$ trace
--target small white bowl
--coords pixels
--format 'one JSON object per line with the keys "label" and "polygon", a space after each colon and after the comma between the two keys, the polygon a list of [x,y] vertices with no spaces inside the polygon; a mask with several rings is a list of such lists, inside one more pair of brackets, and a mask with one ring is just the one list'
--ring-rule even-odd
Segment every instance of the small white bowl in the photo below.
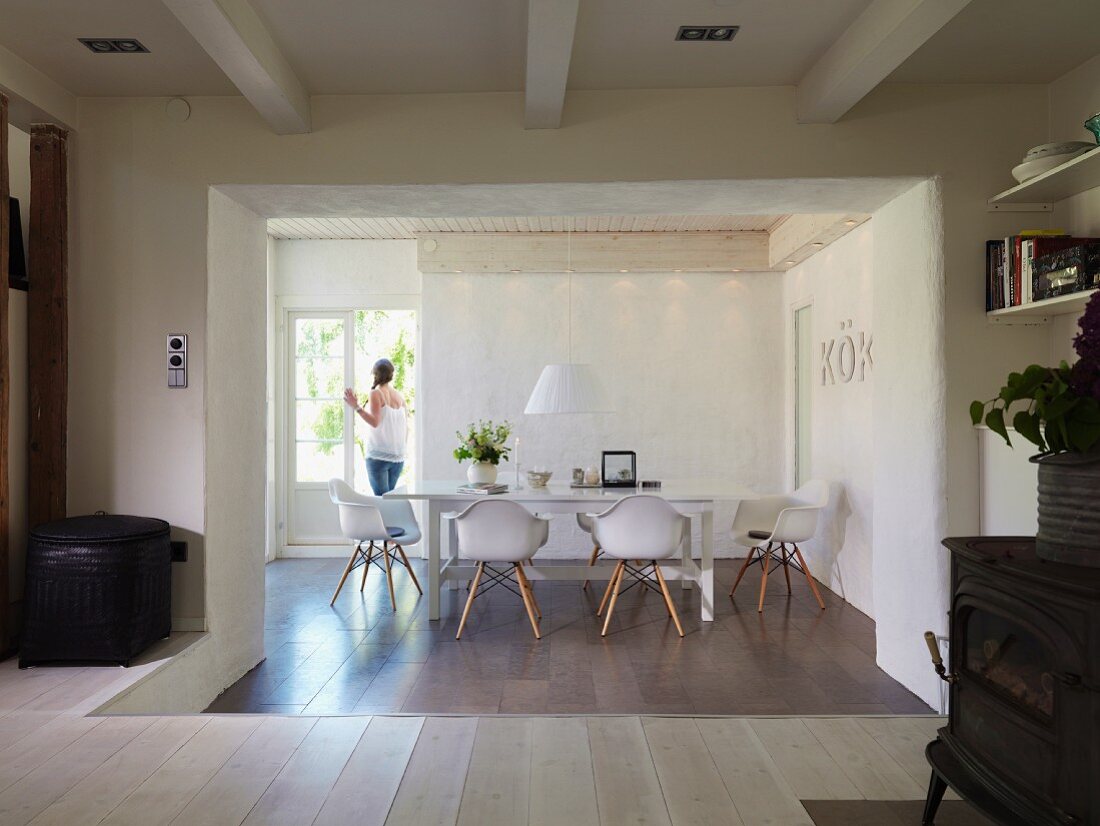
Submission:
{"label": "small white bowl", "polygon": [[545,487],[552,475],[552,471],[533,471],[529,470],[526,473],[528,484],[532,487]]}
{"label": "small white bowl", "polygon": [[1042,158],[1057,155],[1068,155],[1086,149],[1093,148],[1096,144],[1080,141],[1065,141],[1067,142],[1049,143],[1037,146],[1027,150],[1022,162],[1026,162]]}
{"label": "small white bowl", "polygon": [[1023,183],[1095,148],[1087,145],[1086,148],[1066,154],[1049,156],[1027,161],[1018,165],[1012,169],[1011,174],[1019,183]]}

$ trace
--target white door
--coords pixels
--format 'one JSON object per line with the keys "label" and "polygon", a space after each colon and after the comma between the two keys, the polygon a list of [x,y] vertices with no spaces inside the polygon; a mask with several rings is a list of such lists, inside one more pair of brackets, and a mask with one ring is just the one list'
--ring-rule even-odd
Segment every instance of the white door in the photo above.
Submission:
{"label": "white door", "polygon": [[286,411],[287,545],[343,545],[336,509],[328,498],[327,483],[332,478],[342,478],[362,493],[370,493],[365,464],[367,425],[343,401],[344,387],[354,387],[364,405],[371,385],[371,369],[377,358],[389,358],[395,365],[394,387],[405,396],[410,414],[410,451],[402,479],[415,474],[414,460],[416,311],[412,310],[382,310],[352,309],[324,311],[300,310],[287,313],[287,400]]}
{"label": "white door", "polygon": [[812,305],[806,305],[794,309],[794,341],[795,363],[794,399],[795,417],[794,427],[795,441],[795,456],[794,479],[796,489],[812,477],[811,451],[812,445]]}

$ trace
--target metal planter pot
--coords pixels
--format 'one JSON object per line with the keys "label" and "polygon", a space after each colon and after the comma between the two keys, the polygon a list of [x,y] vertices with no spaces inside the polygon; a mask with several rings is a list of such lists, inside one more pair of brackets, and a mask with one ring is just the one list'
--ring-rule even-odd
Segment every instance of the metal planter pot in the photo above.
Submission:
{"label": "metal planter pot", "polygon": [[1100,453],[1082,454],[1065,453],[1032,459],[1038,464],[1038,530],[1036,538],[1036,553],[1040,558],[1061,563],[1093,567],[1100,567]]}

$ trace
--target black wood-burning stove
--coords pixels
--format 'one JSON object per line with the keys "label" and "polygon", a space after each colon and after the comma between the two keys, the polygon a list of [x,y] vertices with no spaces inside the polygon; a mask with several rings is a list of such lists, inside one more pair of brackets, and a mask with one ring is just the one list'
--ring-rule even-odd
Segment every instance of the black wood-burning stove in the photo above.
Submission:
{"label": "black wood-burning stove", "polygon": [[952,600],[950,625],[950,707],[948,724],[925,750],[933,770],[923,822],[930,824],[947,785],[990,817],[1000,823],[1027,826],[1100,824],[1100,569],[1042,561],[1035,556],[1034,538],[986,537],[945,540],[952,555]]}

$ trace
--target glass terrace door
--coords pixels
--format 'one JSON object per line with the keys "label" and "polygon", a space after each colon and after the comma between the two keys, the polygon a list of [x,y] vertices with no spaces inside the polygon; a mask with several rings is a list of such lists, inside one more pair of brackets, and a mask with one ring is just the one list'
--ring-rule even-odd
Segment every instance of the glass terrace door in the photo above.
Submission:
{"label": "glass terrace door", "polygon": [[330,478],[342,478],[361,492],[371,494],[365,464],[368,427],[343,400],[344,387],[355,387],[364,406],[371,386],[371,369],[377,358],[388,358],[395,364],[394,387],[405,397],[409,412],[409,455],[402,479],[415,473],[413,443],[415,400],[415,374],[416,312],[411,310],[352,310],[320,311],[311,310],[288,312],[287,419],[287,545],[320,545],[343,544],[336,510],[328,498],[327,485]]}

